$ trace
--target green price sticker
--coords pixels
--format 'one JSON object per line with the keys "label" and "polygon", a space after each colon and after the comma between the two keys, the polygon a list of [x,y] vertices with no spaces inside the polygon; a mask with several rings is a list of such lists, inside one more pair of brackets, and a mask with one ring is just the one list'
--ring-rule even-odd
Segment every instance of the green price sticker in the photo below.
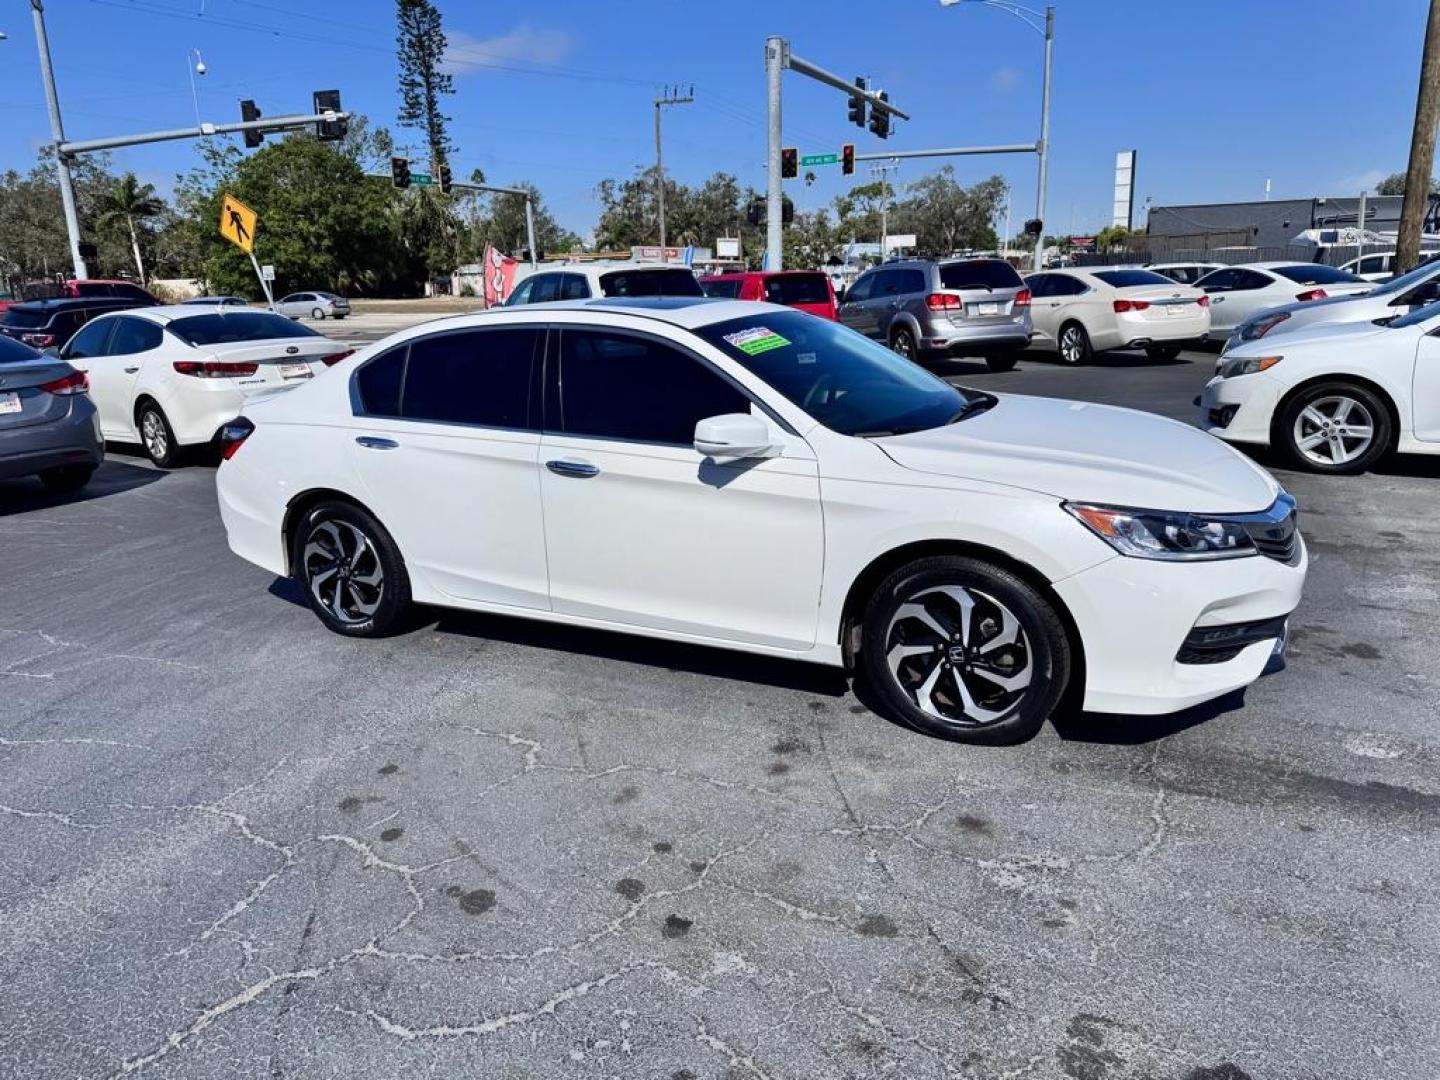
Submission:
{"label": "green price sticker", "polygon": [[747,355],[753,356],[789,345],[791,341],[765,327],[756,327],[725,336],[725,341]]}

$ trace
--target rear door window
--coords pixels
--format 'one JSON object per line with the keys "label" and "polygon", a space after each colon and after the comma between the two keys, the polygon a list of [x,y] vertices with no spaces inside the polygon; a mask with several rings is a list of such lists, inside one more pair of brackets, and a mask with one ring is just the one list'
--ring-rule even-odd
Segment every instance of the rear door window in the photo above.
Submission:
{"label": "rear door window", "polygon": [[1236,280],[1233,288],[1237,291],[1245,291],[1265,288],[1273,283],[1273,279],[1266,274],[1250,270],[1235,269]]}
{"label": "rear door window", "polygon": [[1023,284],[1017,272],[1007,263],[991,260],[976,260],[943,264],[939,268],[942,288],[956,290],[980,288],[995,289],[1019,288]]}
{"label": "rear door window", "polygon": [[809,304],[827,304],[830,299],[828,280],[822,273],[807,274],[790,274],[767,277],[764,281],[764,299],[769,302],[782,305]]}
{"label": "rear door window", "polygon": [[873,273],[860,276],[846,291],[845,298],[846,303],[863,301],[868,299],[872,294],[878,273]]}
{"label": "rear door window", "polygon": [[159,325],[141,319],[121,317],[113,320],[115,326],[107,350],[107,355],[130,355],[156,348],[162,343],[163,331]]}
{"label": "rear door window", "polygon": [[1239,279],[1239,271],[1234,268],[1227,268],[1214,271],[1198,281],[1197,285],[1209,292],[1216,292],[1231,291],[1237,287]]}
{"label": "rear door window", "polygon": [[506,302],[506,306],[520,306],[531,302],[531,294],[536,278],[530,277],[516,287]]}
{"label": "rear door window", "polygon": [[106,342],[117,320],[96,320],[88,324],[74,336],[64,350],[63,355],[65,359],[80,359],[105,355]]}
{"label": "rear door window", "polygon": [[540,425],[531,422],[532,383],[536,349],[542,332],[526,326],[446,332],[411,341],[401,397],[401,413],[404,419],[536,431]]}
{"label": "rear door window", "polygon": [[1053,296],[1072,296],[1081,295],[1089,289],[1081,280],[1070,275],[1061,273],[1051,274],[1052,283],[1048,295]]}

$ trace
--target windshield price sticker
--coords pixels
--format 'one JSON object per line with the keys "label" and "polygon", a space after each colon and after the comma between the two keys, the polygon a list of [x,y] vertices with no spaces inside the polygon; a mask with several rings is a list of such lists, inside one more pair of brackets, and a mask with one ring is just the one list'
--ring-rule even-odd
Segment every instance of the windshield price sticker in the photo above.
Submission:
{"label": "windshield price sticker", "polygon": [[724,335],[724,339],[730,344],[747,355],[752,356],[792,344],[788,339],[764,327],[755,327],[740,332]]}

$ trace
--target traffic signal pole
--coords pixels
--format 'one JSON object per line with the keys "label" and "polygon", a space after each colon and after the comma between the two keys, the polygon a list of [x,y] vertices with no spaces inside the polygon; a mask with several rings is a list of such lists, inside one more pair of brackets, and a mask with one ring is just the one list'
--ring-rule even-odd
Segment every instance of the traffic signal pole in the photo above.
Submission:
{"label": "traffic signal pole", "polygon": [[55,150],[57,176],[71,253],[73,270],[77,279],[88,278],[88,271],[80,249],[80,233],[69,160],[60,148],[65,140],[44,19],[42,0],[30,0],[41,69]]}

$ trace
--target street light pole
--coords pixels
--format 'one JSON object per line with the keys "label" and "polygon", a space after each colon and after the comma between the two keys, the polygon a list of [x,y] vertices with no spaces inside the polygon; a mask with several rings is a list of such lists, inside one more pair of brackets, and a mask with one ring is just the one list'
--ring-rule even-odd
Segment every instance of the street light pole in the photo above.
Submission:
{"label": "street light pole", "polygon": [[787,43],[781,37],[769,37],[765,46],[768,110],[767,196],[765,270],[776,271],[783,269],[783,198],[781,168],[781,86]]}
{"label": "street light pole", "polygon": [[663,106],[693,103],[693,86],[689,95],[680,98],[678,88],[672,92],[668,90],[663,97],[655,99],[655,131],[659,243],[662,250],[661,260],[665,261],[664,250],[667,241],[665,199],[665,181],[662,151],[661,111]]}
{"label": "street light pole", "polygon": [[74,274],[77,279],[88,278],[88,271],[80,250],[80,231],[69,161],[60,148],[65,140],[43,14],[43,0],[30,0],[42,75],[46,96],[54,149],[58,181],[66,224]]}

